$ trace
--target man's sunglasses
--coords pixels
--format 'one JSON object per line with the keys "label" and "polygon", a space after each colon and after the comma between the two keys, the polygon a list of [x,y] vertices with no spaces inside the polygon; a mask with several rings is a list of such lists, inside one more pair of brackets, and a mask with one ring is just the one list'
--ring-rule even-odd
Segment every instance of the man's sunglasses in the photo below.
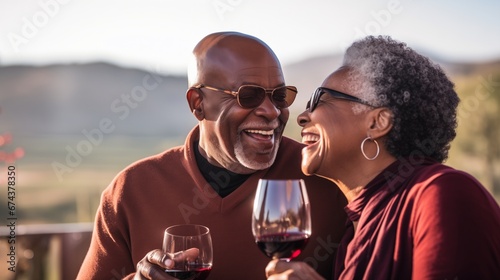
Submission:
{"label": "man's sunglasses", "polygon": [[306,109],[310,111],[308,112],[313,112],[314,110],[317,106],[319,102],[320,98],[324,93],[328,93],[330,94],[335,98],[341,99],[358,103],[373,107],[375,107],[368,102],[351,95],[347,94],[331,89],[323,87],[318,87],[315,92],[311,95],[311,97],[306,106]]}
{"label": "man's sunglasses", "polygon": [[201,84],[194,87],[194,88],[199,89],[203,88],[232,95],[237,98],[238,104],[243,108],[248,109],[252,109],[257,107],[261,105],[268,93],[273,104],[279,109],[287,108],[294,102],[297,92],[297,88],[293,86],[286,86],[278,87],[274,89],[266,89],[262,87],[254,85],[243,85],[239,87],[237,91],[225,90]]}

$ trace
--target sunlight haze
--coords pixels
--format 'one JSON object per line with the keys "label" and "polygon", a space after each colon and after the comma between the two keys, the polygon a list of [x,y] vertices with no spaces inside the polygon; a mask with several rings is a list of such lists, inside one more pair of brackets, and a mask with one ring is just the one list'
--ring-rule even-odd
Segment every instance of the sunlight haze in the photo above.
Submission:
{"label": "sunlight haze", "polygon": [[155,68],[158,72],[185,74],[188,61],[188,56],[195,44],[204,36],[213,32],[230,30],[244,32],[261,38],[273,48],[284,65],[314,56],[341,53],[354,40],[368,34],[387,34],[398,40],[407,42],[410,46],[440,57],[445,60],[464,61],[495,59],[500,57],[500,1],[428,1],[394,0],[372,1],[303,1],[225,0],[177,1],[159,0],[135,1],[60,0],[17,1],[0,0],[0,65],[26,64],[41,65],[57,63],[80,63],[103,61],[126,67],[145,69]]}

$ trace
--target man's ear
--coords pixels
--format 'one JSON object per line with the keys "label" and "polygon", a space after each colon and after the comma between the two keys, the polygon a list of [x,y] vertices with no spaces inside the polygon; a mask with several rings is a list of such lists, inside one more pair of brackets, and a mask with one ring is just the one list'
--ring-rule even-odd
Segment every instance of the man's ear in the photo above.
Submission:
{"label": "man's ear", "polygon": [[186,95],[189,106],[191,111],[196,118],[200,121],[204,119],[203,100],[203,96],[199,89],[194,88],[190,88],[189,90],[188,88]]}
{"label": "man's ear", "polygon": [[388,108],[383,107],[377,108],[369,112],[367,116],[368,128],[367,135],[371,136],[372,139],[377,139],[383,137],[389,133],[393,126],[393,114]]}

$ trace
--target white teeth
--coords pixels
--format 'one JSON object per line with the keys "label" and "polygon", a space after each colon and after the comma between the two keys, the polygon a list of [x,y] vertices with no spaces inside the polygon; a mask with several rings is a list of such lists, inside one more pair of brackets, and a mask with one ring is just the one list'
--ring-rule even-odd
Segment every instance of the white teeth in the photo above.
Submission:
{"label": "white teeth", "polygon": [[319,141],[320,137],[316,135],[312,135],[308,134],[302,137],[302,141],[303,143],[308,142],[315,142]]}
{"label": "white teeth", "polygon": [[270,136],[274,134],[274,130],[270,130],[266,131],[262,130],[245,130],[249,133],[261,134],[263,135]]}

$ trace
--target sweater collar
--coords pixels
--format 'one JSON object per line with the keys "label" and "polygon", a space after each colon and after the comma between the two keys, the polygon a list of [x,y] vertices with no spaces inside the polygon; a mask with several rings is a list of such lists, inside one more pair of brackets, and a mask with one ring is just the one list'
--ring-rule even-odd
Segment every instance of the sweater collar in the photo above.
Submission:
{"label": "sweater collar", "polygon": [[348,204],[345,208],[348,218],[352,221],[358,221],[365,207],[369,202],[373,202],[376,204],[387,196],[392,196],[401,188],[405,186],[418,166],[430,165],[436,163],[435,160],[428,158],[420,158],[421,160],[417,161],[406,158],[400,158],[392,163],[381,172],[371,181],[367,184],[355,199]]}

